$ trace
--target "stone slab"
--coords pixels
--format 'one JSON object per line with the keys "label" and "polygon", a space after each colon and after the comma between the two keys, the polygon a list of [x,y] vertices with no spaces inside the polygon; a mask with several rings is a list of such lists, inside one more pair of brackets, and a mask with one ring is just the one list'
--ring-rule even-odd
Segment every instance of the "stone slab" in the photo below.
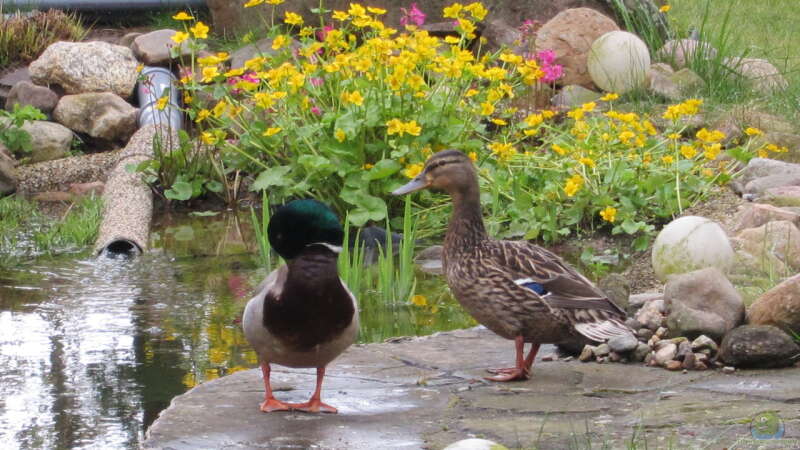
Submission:
{"label": "stone slab", "polygon": [[[513,358],[513,344],[480,327],[387,343],[353,346],[328,368],[322,399],[340,409],[338,415],[314,415],[296,412],[260,413],[258,406],[264,396],[259,369],[241,372],[199,385],[173,401],[148,430],[144,449],[334,448],[363,449],[402,448],[440,448],[466,437],[483,437],[515,448],[613,448],[679,448],[750,448],[750,422],[759,412],[772,411],[782,418],[786,431],[782,441],[758,442],[758,448],[800,448],[800,369],[741,371],[729,375],[714,371],[683,373],[631,364],[582,363],[575,360],[537,361],[531,380],[504,384],[484,381],[485,367],[509,366]],[[314,384],[314,371],[273,367],[273,383],[279,399],[297,403],[308,399]],[[554,348],[545,345],[539,355],[554,353]]]}

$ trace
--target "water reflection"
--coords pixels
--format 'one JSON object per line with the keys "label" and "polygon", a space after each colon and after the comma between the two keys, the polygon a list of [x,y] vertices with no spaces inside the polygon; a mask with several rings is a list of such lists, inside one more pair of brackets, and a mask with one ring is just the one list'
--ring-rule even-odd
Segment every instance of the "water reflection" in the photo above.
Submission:
{"label": "water reflection", "polygon": [[[233,215],[213,217],[170,217],[162,219],[152,236],[152,252],[133,260],[94,259],[89,254],[37,259],[10,270],[0,270],[0,440],[5,448],[137,448],[145,430],[176,395],[201,382],[256,365],[256,355],[249,349],[240,330],[239,317],[251,290],[266,273],[255,266],[250,228]],[[471,322],[450,299],[430,296],[432,304],[424,309],[404,304],[362,306],[362,341],[378,341],[390,336],[429,333],[441,329],[453,329]]]}

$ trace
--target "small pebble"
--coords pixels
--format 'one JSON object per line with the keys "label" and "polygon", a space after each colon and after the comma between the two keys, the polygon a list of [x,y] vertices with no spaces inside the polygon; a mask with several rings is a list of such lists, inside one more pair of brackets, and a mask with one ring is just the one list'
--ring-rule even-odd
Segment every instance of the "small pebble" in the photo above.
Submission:
{"label": "small pebble", "polygon": [[641,328],[637,330],[637,335],[640,341],[646,342],[654,335],[653,331],[647,328]]}
{"label": "small pebble", "polygon": [[666,363],[665,368],[672,371],[679,370],[683,367],[680,361],[675,360],[671,360]]}
{"label": "small pebble", "polygon": [[574,357],[572,356],[568,356],[562,359],[564,360],[561,361],[568,362],[574,359]]}
{"label": "small pebble", "polygon": [[590,345],[585,345],[583,349],[578,358],[580,362],[587,362],[591,360],[594,356],[594,347]]}
{"label": "small pebble", "polygon": [[555,356],[552,354],[549,354],[542,356],[541,360],[544,361],[553,361],[555,360]]}
{"label": "small pebble", "polygon": [[610,352],[610,348],[608,344],[607,343],[603,343],[594,348],[594,352],[595,356],[600,357],[607,356]]}
{"label": "small pebble", "polygon": [[660,338],[664,337],[666,335],[667,329],[664,327],[660,327],[655,331],[655,335]]}
{"label": "small pebble", "polygon": [[726,374],[732,374],[737,370],[733,367],[729,366],[725,366],[722,368],[722,372]]}

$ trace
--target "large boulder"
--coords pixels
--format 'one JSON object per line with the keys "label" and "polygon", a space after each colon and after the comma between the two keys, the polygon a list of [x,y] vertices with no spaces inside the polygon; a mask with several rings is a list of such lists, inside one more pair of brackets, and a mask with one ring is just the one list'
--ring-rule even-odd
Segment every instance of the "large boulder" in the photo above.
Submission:
{"label": "large boulder", "polygon": [[645,83],[648,89],[654,93],[662,96],[672,101],[677,101],[685,97],[685,94],[696,90],[705,84],[704,80],[691,70],[687,68],[683,68],[676,72],[668,65],[664,63],[656,63],[651,65],[648,71]]}
{"label": "large boulder", "polygon": [[[789,210],[768,204],[756,203],[745,203],[739,209],[735,217],[736,226],[736,230],[740,230],[759,227],[769,222],[779,220],[784,220],[792,222],[796,224],[800,223],[800,215]],[[776,189],[787,189],[791,187],[770,188],[768,191],[775,192]],[[800,187],[793,187],[799,190]]]}
{"label": "large boulder", "polygon": [[736,236],[743,250],[761,259],[773,256],[795,270],[800,270],[800,231],[794,223],[786,220],[776,220],[757,227],[743,230]]}
{"label": "large boulder", "polygon": [[563,110],[567,110],[579,107],[586,103],[598,101],[604,94],[591,90],[579,85],[572,84],[562,87],[551,99],[551,103],[558,108]]}
{"label": "large boulder", "polygon": [[737,328],[728,333],[721,343],[718,357],[725,363],[734,367],[751,368],[766,368],[787,367],[800,360],[800,347],[794,342],[792,338],[780,329],[769,325],[746,325]]}
{"label": "large boulder", "polygon": [[676,69],[687,68],[691,61],[716,58],[717,50],[709,44],[701,41],[690,39],[673,39],[665,42],[663,46],[655,53],[656,60],[666,62]]}
{"label": "large boulder", "polygon": [[92,137],[112,141],[126,141],[136,130],[137,109],[115,94],[109,92],[68,95],[62,97],[53,113],[55,119],[70,129],[85,133]]}
{"label": "large boulder", "polygon": [[577,84],[589,88],[594,86],[587,65],[587,58],[590,52],[592,44],[597,38],[611,31],[618,31],[619,28],[615,22],[607,16],[589,8],[576,8],[563,11],[542,26],[537,35],[535,45],[536,49],[551,49],[557,54],[556,63],[561,64],[564,70],[564,75],[559,81],[563,84]]}
{"label": "large boulder", "polygon": [[688,272],[707,267],[715,267],[725,272],[734,262],[734,251],[728,238],[721,226],[709,219],[697,216],[684,216],[673,221],[663,228],[656,238],[651,255],[653,268],[656,275],[660,280],[665,281],[668,275]]}
{"label": "large boulder", "polygon": [[14,162],[10,158],[6,158],[0,151],[0,197],[13,193],[16,189],[17,183],[17,175],[14,166]]}
{"label": "large boulder", "polygon": [[768,61],[763,59],[751,58],[726,58],[724,63],[727,68],[749,81],[754,89],[765,94],[770,94],[776,91],[784,90],[788,87],[788,83],[775,66]]}
{"label": "large boulder", "polygon": [[665,286],[664,299],[667,312],[667,326],[672,336],[683,336],[693,339],[701,335],[706,335],[715,339],[720,339],[729,331],[743,322],[745,315],[745,308],[741,296],[722,272],[715,268],[711,267],[671,277]]}
{"label": "large boulder", "polygon": [[[30,138],[31,150],[30,154],[22,154],[17,156],[26,157],[28,162],[35,163],[57,159],[64,157],[70,149],[74,135],[72,131],[65,127],[57,123],[51,122],[34,120],[36,121],[26,121],[20,128],[29,134]],[[5,159],[14,163],[13,158],[10,157],[11,153],[0,143],[0,159]],[[5,121],[0,118],[0,122]]]}
{"label": "large boulder", "polygon": [[[172,59],[170,51],[173,47],[177,45],[171,38],[176,34],[176,30],[168,29],[161,29],[147,33],[142,34],[134,38],[130,47],[136,57],[143,63],[147,65],[167,65]],[[180,56],[191,56],[191,51],[188,46],[182,43],[180,46]]]}
{"label": "large boulder", "polygon": [[765,293],[752,304],[747,313],[748,323],[754,325],[773,325],[792,332],[800,334],[800,273],[785,280]]}
{"label": "large boulder", "polygon": [[29,81],[20,81],[13,86],[10,90],[6,100],[5,109],[9,111],[13,111],[14,105],[18,104],[21,106],[30,105],[40,110],[45,114],[49,114],[55,107],[59,98],[57,94],[50,89],[46,87],[36,85]]}
{"label": "large boulder", "polygon": [[650,57],[648,47],[639,37],[632,33],[616,30],[604,34],[593,42],[587,59],[587,68],[590,76],[595,85],[608,92],[624,93],[639,87],[643,85],[650,65]]}
{"label": "large boulder", "polygon": [[32,80],[39,85],[59,85],[69,94],[110,91],[124,98],[129,98],[132,94],[136,83],[138,62],[129,48],[98,41],[76,43],[62,41],[50,45],[39,58],[30,64],[29,69]]}

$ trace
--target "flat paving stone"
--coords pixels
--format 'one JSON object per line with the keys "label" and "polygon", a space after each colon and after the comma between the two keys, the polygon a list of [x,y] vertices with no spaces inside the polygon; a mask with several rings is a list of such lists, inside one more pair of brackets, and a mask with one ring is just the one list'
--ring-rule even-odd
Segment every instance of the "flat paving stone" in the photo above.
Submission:
{"label": "flat paving stone", "polygon": [[[567,448],[800,448],[800,369],[738,371],[729,375],[716,371],[680,373],[636,364],[603,364],[569,361],[535,362],[532,379],[522,382],[502,383],[484,382],[485,368],[509,366],[513,359],[513,344],[480,327],[385,343],[353,346],[328,368],[322,399],[340,410],[336,415],[291,412],[261,413],[258,408],[264,394],[259,369],[238,372],[200,385],[173,400],[147,432],[144,449],[232,449],[325,448],[346,449],[427,448],[438,449],[466,437],[483,437],[513,448],[561,449]],[[313,369],[303,370],[273,366],[272,377],[278,399],[300,403],[310,397],[315,378]],[[749,429],[752,419],[765,410],[779,415],[786,433],[778,440],[753,440]],[[539,355],[556,351],[548,345]]]}

